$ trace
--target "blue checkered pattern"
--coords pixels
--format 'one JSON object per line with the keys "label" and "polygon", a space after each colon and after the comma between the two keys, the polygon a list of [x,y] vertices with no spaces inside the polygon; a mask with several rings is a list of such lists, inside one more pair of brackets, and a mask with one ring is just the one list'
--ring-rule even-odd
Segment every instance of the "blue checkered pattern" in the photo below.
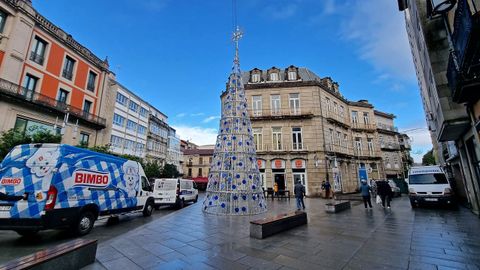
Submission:
{"label": "blue checkered pattern", "polygon": [[[39,178],[26,165],[26,161],[40,149],[29,145],[22,145],[14,148],[3,161],[0,168],[0,178],[11,177],[19,177],[23,179],[21,184],[14,186],[6,186],[0,185],[0,192],[8,194],[23,195],[26,191],[30,194],[27,202],[22,200],[16,202],[10,211],[10,218],[39,218],[45,206],[47,192],[51,184],[58,190],[55,209],[77,207],[93,203],[99,206],[101,211],[137,206],[137,198],[128,197],[127,191],[121,188],[126,186],[122,167],[126,160],[92,152],[65,145],[55,146],[60,153],[60,157],[56,164],[56,171]],[[105,189],[92,189],[88,187],[73,186],[74,182],[73,174],[78,169],[102,172],[108,172],[110,176],[110,185]],[[35,194],[42,193],[43,199],[37,201]]]}

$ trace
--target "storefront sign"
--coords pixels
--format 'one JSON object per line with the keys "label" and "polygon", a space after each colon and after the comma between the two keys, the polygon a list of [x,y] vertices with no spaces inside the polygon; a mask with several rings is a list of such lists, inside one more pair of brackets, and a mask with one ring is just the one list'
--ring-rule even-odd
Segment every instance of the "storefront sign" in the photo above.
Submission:
{"label": "storefront sign", "polygon": [[295,169],[305,169],[306,165],[305,162],[306,164],[305,160],[301,159],[296,159],[292,161],[292,168]]}
{"label": "storefront sign", "polygon": [[276,160],[272,160],[272,169],[285,169],[285,161],[280,159],[274,159]]}
{"label": "storefront sign", "polygon": [[266,163],[266,161],[262,159],[257,159],[257,164],[260,170],[261,169],[265,169]]}

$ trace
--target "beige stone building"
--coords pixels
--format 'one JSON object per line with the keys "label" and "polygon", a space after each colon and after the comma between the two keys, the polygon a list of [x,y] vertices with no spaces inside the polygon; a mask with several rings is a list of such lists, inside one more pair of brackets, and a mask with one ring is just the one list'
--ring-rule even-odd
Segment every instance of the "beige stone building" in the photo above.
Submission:
{"label": "beige stone building", "polygon": [[207,146],[199,146],[194,148],[184,149],[182,150],[184,159],[183,166],[183,172],[185,178],[193,179],[201,189],[206,187],[208,180],[208,175],[210,171],[210,165],[212,161],[214,149],[214,145],[209,145]]}
{"label": "beige stone building", "polygon": [[276,182],[280,189],[292,190],[295,181],[300,180],[306,187],[308,196],[319,196],[322,192],[321,187],[322,181],[329,179],[336,192],[345,193],[355,192],[359,185],[360,177],[371,179],[385,178],[385,174],[373,105],[364,100],[356,102],[349,101],[340,93],[338,84],[328,77],[321,78],[308,69],[291,66],[283,70],[273,67],[265,71],[255,69],[244,73],[243,77],[252,125],[252,129],[257,151],[258,161],[264,188],[272,187]]}
{"label": "beige stone building", "polygon": [[375,110],[376,126],[378,133],[380,148],[382,152],[383,164],[385,171],[386,177],[390,179],[395,178],[404,178],[404,171],[402,159],[402,150],[400,144],[400,140],[405,137],[401,137],[397,127],[394,126],[394,120],[395,116],[392,114],[382,112]]}
{"label": "beige stone building", "polygon": [[94,145],[97,141],[102,140],[100,130],[105,129],[106,121],[101,115],[106,108],[102,105],[106,78],[115,76],[109,71],[108,61],[100,59],[85,47],[80,44],[67,33],[37,12],[32,6],[31,1],[26,0],[10,1],[0,0],[0,112],[2,119],[0,126],[0,131],[4,131],[14,128],[19,132],[28,134],[40,129],[47,130],[53,133],[62,134],[62,143],[74,145],[83,144]]}

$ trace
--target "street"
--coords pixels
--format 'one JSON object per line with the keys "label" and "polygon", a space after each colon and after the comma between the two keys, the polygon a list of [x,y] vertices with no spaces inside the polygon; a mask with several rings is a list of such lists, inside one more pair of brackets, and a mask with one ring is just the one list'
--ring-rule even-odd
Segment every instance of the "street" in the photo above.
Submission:
{"label": "street", "polygon": [[[10,260],[33,253],[40,250],[66,242],[76,238],[66,231],[54,230],[41,231],[35,238],[26,238],[19,236],[15,231],[0,231],[0,265]],[[95,226],[91,233],[83,237],[86,239],[97,239],[101,243],[115,237],[141,226],[161,218],[175,211],[175,208],[163,207],[153,212],[152,216],[147,218],[143,217],[141,213],[136,213],[120,216],[119,220],[117,224],[107,224],[107,219],[101,219],[96,221]]]}

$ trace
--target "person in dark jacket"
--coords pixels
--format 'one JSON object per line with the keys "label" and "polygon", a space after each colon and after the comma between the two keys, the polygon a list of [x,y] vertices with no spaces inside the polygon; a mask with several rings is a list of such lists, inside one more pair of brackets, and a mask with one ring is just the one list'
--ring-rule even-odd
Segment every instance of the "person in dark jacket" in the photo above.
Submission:
{"label": "person in dark jacket", "polygon": [[297,205],[297,209],[299,210],[303,209],[301,208],[302,206],[304,210],[305,208],[305,206],[303,198],[305,195],[305,187],[299,182],[301,181],[297,181],[294,187],[294,192],[296,200]]}
{"label": "person in dark jacket", "polygon": [[361,183],[360,188],[360,192],[362,196],[365,208],[366,210],[367,208],[367,202],[371,210],[372,208],[371,199],[370,190],[371,192],[371,187],[368,185],[366,180],[362,180]]}
{"label": "person in dark jacket", "polygon": [[388,208],[391,208],[390,203],[393,193],[390,186],[387,181],[383,180],[379,181],[377,181],[377,193],[380,197],[382,202],[382,207],[385,207],[385,201],[386,203]]}
{"label": "person in dark jacket", "polygon": [[325,190],[325,198],[327,199],[331,199],[331,185],[328,179],[327,179],[325,183],[325,180],[322,184],[322,189]]}

